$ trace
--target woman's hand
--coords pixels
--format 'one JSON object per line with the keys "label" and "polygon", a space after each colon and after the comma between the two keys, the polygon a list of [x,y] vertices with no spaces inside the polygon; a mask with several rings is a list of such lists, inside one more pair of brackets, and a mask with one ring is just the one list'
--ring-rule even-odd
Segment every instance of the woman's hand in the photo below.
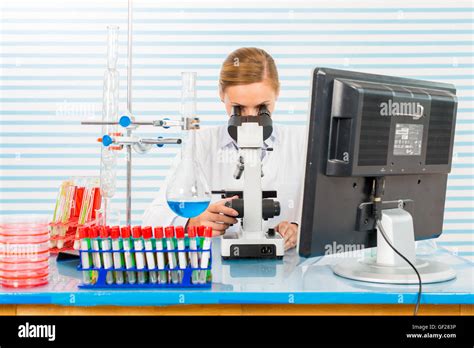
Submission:
{"label": "woman's hand", "polygon": [[275,230],[284,238],[285,244],[285,251],[289,249],[293,248],[296,246],[297,240],[298,226],[297,225],[293,223],[289,223],[288,221],[282,221],[276,226]]}
{"label": "woman's hand", "polygon": [[238,198],[238,196],[233,196],[209,205],[207,209],[197,217],[188,220],[187,226],[208,226],[212,227],[213,232],[213,236],[218,236],[224,234],[227,228],[232,224],[238,223],[236,218],[234,217],[238,215],[238,212],[230,207],[226,207],[225,203],[233,199]]}

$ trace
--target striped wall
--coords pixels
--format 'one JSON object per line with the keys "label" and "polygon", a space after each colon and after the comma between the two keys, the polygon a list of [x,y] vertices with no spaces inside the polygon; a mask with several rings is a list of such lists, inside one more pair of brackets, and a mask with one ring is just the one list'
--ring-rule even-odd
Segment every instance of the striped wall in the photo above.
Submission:
{"label": "striped wall", "polygon": [[[135,1],[134,92],[134,110],[141,119],[151,120],[157,115],[178,116],[181,70],[198,71],[198,110],[204,125],[217,125],[225,120],[223,107],[217,97],[216,87],[219,65],[229,51],[242,46],[258,46],[267,50],[276,58],[282,81],[282,90],[275,118],[281,124],[305,125],[310,71],[315,65],[447,82],[457,85],[459,100],[453,167],[448,186],[444,232],[438,243],[474,261],[473,234],[474,217],[473,146],[474,123],[473,112],[473,12],[471,1],[306,1]],[[1,0],[0,32],[0,156],[1,162],[0,215],[13,215],[34,213],[51,214],[59,182],[72,176],[98,175],[100,147],[94,140],[100,135],[98,127],[79,125],[80,120],[98,118],[101,114],[102,77],[104,68],[106,25],[115,24],[121,27],[120,42],[121,104],[125,106],[125,85],[127,10],[127,0],[42,0]],[[144,155],[135,155],[133,181],[133,221],[138,224],[145,208],[161,187],[177,148],[169,147]],[[125,205],[125,163],[123,155],[120,160],[119,188],[114,205],[122,210]],[[142,128],[140,134],[157,135],[153,130]],[[161,135],[176,131],[159,131]]]}

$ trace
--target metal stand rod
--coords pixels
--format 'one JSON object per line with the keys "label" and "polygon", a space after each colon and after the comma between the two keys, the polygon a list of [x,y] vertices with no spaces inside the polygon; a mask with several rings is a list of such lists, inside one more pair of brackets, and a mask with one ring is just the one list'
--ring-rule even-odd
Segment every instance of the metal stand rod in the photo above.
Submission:
{"label": "metal stand rod", "polygon": [[137,144],[165,145],[180,144],[181,144],[182,140],[178,138],[142,138],[142,139],[131,137],[117,137],[119,138],[114,138],[113,143],[115,145],[123,145],[125,146]]}
{"label": "metal stand rod", "polygon": [[[146,125],[158,127],[173,127],[178,126],[182,127],[184,123],[182,121],[168,120],[155,120],[153,121],[145,121],[133,122],[132,121],[131,126],[139,126]],[[92,121],[81,121],[82,126],[83,125],[120,125],[120,123],[118,122],[114,122]]]}
{"label": "metal stand rod", "polygon": [[157,127],[161,127],[182,126],[184,122],[180,121],[168,120],[156,120],[154,121],[147,121],[133,122],[132,125],[138,125],[136,126],[145,125],[149,125]]}
{"label": "metal stand rod", "polygon": [[[132,5],[132,0],[128,0],[128,40],[127,53],[128,57],[127,74],[127,108],[130,116],[132,112],[132,24],[133,20]],[[127,145],[126,148],[127,154],[126,159],[127,163],[126,168],[127,166],[126,195],[126,225],[131,225],[131,191],[132,159],[132,149],[131,145]],[[127,128],[127,136],[131,136],[132,130],[129,128]]]}
{"label": "metal stand rod", "polygon": [[81,121],[81,125],[117,125],[120,123],[116,122],[112,122],[94,121]]}
{"label": "metal stand rod", "polygon": [[141,139],[140,142],[142,144],[155,144],[159,145],[174,144],[181,144],[181,139],[177,138],[168,138],[164,139]]}

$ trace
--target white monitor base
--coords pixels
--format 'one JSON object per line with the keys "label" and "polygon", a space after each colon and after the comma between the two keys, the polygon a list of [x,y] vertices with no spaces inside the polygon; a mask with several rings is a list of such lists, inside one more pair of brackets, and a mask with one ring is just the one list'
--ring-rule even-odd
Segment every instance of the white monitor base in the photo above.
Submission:
{"label": "white monitor base", "polygon": [[[418,278],[412,268],[407,263],[407,266],[388,266],[377,264],[373,258],[366,260],[348,260],[332,267],[333,272],[339,276],[354,280],[377,283],[398,284],[418,284]],[[442,263],[434,261],[428,261],[421,259],[417,259],[415,265],[421,277],[422,283],[434,283],[447,281],[456,278],[456,273],[450,267]]]}
{"label": "white monitor base", "polygon": [[[418,278],[413,268],[409,266],[407,262],[397,255],[384,239],[380,231],[377,231],[377,254],[376,258],[372,258],[360,260],[353,259],[344,261],[332,267],[333,272],[337,275],[346,278],[361,281],[378,283],[399,284],[414,284],[418,283]],[[449,266],[439,262],[420,259],[416,259],[415,252],[415,246],[413,222],[411,214],[401,208],[382,210],[382,216],[381,223],[387,237],[391,244],[415,266],[419,272],[422,283],[433,283],[447,281],[456,277],[456,273]]]}

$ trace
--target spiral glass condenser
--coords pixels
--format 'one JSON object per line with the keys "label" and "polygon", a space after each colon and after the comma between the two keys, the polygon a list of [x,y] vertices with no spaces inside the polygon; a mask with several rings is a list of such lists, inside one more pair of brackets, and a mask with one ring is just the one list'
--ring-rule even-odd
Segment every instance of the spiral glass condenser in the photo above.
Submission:
{"label": "spiral glass condenser", "polygon": [[[117,70],[118,50],[118,26],[108,26],[107,51],[107,66],[104,74],[102,114],[102,135],[117,136],[117,127],[119,104],[119,74]],[[103,197],[103,223],[107,224],[107,216],[110,209],[110,199],[115,195],[116,189],[116,180],[117,160],[118,154],[116,146],[103,146],[101,152],[100,179],[100,185]]]}

